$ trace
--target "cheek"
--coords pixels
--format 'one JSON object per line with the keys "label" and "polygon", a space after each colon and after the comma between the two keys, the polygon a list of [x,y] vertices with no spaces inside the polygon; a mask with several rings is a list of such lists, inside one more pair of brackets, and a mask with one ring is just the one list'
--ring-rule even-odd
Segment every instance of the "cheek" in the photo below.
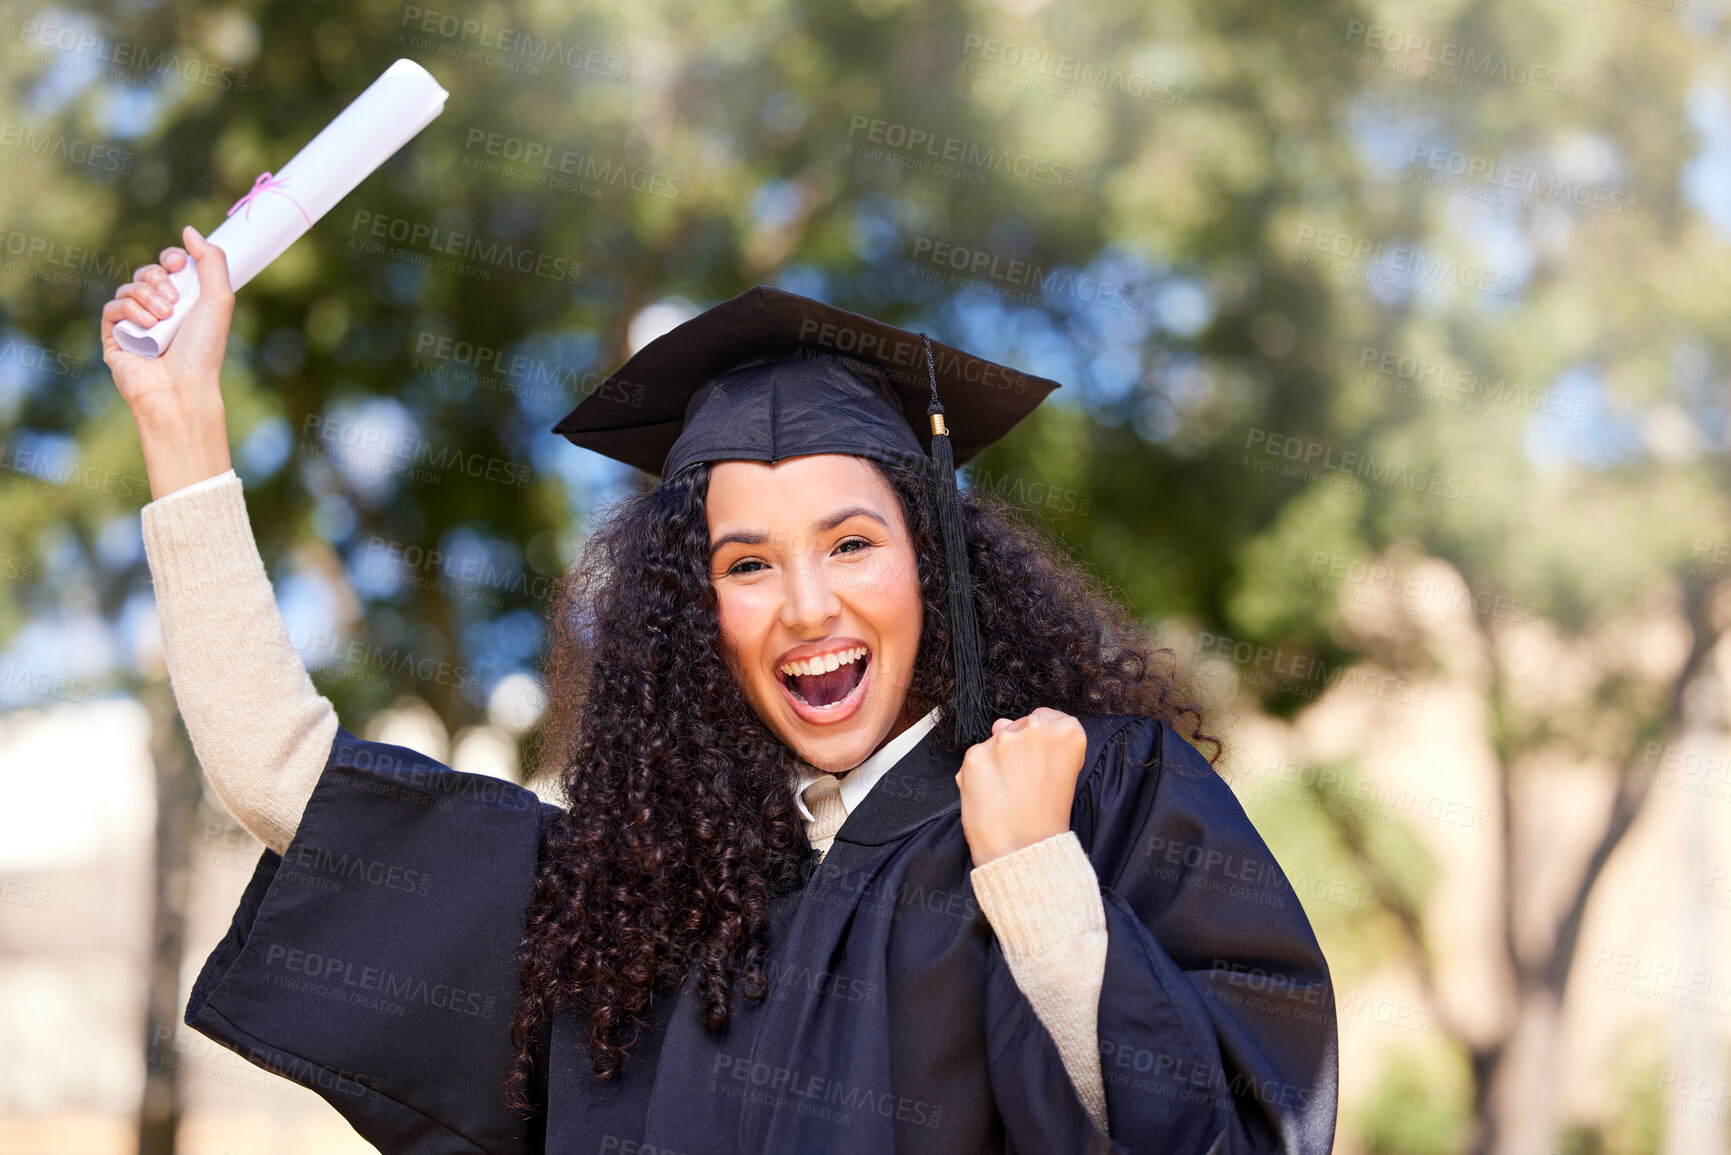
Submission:
{"label": "cheek", "polygon": [[916,567],[910,550],[904,555],[895,557],[882,573],[879,581],[875,583],[878,625],[887,634],[900,640],[910,655],[917,647],[922,628],[923,598]]}
{"label": "cheek", "polygon": [[899,620],[905,623],[906,640],[910,648],[917,651],[920,638],[923,631],[923,592],[916,575],[910,577],[902,588],[902,602],[897,611]]}
{"label": "cheek", "polygon": [[717,587],[717,619],[722,644],[731,660],[749,670],[755,667],[741,658],[760,648],[769,621],[773,615],[765,606],[765,600],[761,595],[753,596],[754,592]]}

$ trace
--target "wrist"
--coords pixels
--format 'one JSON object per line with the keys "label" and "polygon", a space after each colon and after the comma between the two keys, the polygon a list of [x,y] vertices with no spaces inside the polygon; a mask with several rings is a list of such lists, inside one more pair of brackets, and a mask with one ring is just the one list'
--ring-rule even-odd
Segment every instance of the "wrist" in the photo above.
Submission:
{"label": "wrist", "polygon": [[159,390],[137,399],[130,409],[140,435],[184,439],[196,434],[208,437],[214,430],[226,443],[226,418],[221,390],[214,387],[207,389],[171,391]]}
{"label": "wrist", "polygon": [[978,867],[1046,840],[1069,829],[1068,824],[1049,828],[1011,830],[979,838],[978,845],[969,844],[974,866]]}
{"label": "wrist", "polygon": [[220,474],[232,467],[224,412],[218,402],[214,410],[198,414],[135,413],[152,499],[158,498],[192,483]]}

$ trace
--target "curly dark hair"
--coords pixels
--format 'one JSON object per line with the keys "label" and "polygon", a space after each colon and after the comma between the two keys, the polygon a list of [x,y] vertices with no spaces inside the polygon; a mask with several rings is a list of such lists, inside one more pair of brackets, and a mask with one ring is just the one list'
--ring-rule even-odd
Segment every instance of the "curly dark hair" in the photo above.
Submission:
{"label": "curly dark hair", "polygon": [[[590,1061],[600,1079],[614,1074],[644,1029],[647,1003],[697,967],[696,988],[709,1027],[726,1025],[735,967],[746,998],[764,997],[769,900],[798,885],[807,843],[790,782],[793,754],[755,714],[723,651],[710,572],[706,503],[708,465],[620,502],[603,520],[551,599],[544,651],[549,703],[534,740],[533,761],[559,774],[566,805],[546,830],[520,957],[523,998],[510,1030],[517,1054],[507,1081],[507,1101],[525,1111],[545,1092],[546,1071],[537,1054],[555,1010],[568,1006],[588,1015]],[[994,494],[964,491],[961,504],[981,635],[989,716],[1017,718],[1043,705],[1075,714],[1132,713],[1155,717],[1221,753],[1168,648],[1158,648],[1104,587],[1051,537]],[[907,701],[918,716],[950,698],[953,682],[947,585],[931,467],[872,462],[898,498],[916,558],[926,615]],[[957,750],[954,719],[946,708],[936,726],[940,741]]]}

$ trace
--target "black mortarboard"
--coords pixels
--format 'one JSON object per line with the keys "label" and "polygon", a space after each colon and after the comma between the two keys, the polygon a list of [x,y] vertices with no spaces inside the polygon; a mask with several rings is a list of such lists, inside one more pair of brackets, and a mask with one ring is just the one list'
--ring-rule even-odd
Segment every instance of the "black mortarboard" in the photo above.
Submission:
{"label": "black mortarboard", "polygon": [[727,460],[773,461],[818,453],[849,453],[893,463],[933,462],[949,578],[953,647],[957,676],[957,733],[968,743],[989,736],[980,671],[980,651],[954,469],[1005,434],[1038,405],[1059,383],[997,364],[883,322],[770,286],[757,286],[674,327],[636,352],[552,428],[573,443],[669,479],[699,463]]}

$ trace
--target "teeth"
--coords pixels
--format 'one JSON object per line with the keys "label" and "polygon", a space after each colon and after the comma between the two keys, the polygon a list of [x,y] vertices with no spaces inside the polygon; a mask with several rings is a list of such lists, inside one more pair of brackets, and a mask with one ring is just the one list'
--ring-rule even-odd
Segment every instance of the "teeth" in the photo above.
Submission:
{"label": "teeth", "polygon": [[865,646],[857,646],[845,650],[787,663],[779,667],[779,671],[790,676],[813,675],[835,670],[841,666],[859,660],[868,652]]}

